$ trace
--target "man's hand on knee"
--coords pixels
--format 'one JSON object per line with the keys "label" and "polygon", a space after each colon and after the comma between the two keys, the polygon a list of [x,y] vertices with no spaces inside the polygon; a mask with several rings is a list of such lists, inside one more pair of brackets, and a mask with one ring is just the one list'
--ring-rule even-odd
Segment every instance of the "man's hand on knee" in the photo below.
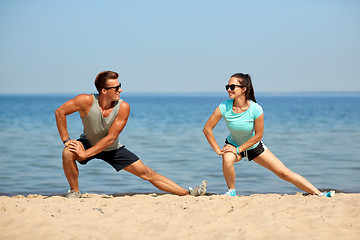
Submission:
{"label": "man's hand on knee", "polygon": [[69,149],[69,151],[77,155],[77,160],[80,161],[86,160],[87,157],[86,154],[85,150],[81,142],[74,140],[70,140],[67,146]]}

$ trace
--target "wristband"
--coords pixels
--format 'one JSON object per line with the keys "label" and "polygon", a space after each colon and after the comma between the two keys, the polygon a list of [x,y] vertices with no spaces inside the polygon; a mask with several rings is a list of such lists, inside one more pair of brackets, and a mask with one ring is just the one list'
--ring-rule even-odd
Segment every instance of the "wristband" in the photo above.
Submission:
{"label": "wristband", "polygon": [[69,138],[63,141],[63,145],[64,144],[70,140],[70,136]]}
{"label": "wristband", "polygon": [[239,155],[239,150],[237,146],[236,150],[238,155]]}

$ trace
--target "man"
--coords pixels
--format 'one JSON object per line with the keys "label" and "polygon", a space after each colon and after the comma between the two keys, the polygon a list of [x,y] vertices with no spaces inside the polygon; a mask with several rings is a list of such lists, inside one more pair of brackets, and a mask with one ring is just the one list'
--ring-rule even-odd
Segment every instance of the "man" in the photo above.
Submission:
{"label": "man", "polygon": [[[95,80],[95,85],[99,94],[81,94],[66,102],[55,111],[56,121],[60,137],[65,146],[62,156],[64,173],[70,186],[70,189],[67,195],[68,198],[79,198],[81,195],[78,180],[79,172],[76,161],[81,164],[85,164],[92,159],[97,158],[104,160],[111,165],[118,171],[123,169],[151,183],[160,190],[182,196],[190,194],[196,196],[204,195],[206,191],[207,182],[203,181],[200,185],[193,189],[186,190],[167,178],[157,173],[147,166],[133,153],[119,143],[119,135],[122,131],[127,123],[130,111],[130,107],[128,103],[120,99],[121,85],[118,80],[118,73],[110,71],[105,71],[98,74]],[[70,139],[67,129],[67,123],[66,116],[79,111],[84,127],[84,132],[77,141]]]}

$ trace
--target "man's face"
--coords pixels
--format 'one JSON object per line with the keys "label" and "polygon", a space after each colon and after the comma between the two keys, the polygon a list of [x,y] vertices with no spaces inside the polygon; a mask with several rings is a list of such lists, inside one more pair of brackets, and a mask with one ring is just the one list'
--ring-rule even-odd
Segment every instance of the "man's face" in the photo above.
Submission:
{"label": "man's face", "polygon": [[106,81],[106,85],[104,89],[105,89],[106,93],[106,95],[110,98],[115,101],[120,99],[120,93],[122,92],[121,85],[118,80],[119,79],[110,79]]}

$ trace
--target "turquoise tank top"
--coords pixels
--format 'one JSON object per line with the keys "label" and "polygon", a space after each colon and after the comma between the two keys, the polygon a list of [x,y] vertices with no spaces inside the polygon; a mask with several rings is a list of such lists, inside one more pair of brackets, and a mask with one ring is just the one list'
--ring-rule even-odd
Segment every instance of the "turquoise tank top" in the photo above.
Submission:
{"label": "turquoise tank top", "polygon": [[[250,100],[250,105],[249,109],[244,112],[240,113],[235,113],[232,109],[234,100],[230,99],[220,104],[219,106],[222,116],[225,120],[228,129],[229,129],[230,133],[227,138],[228,142],[237,147],[240,146],[251,138],[255,135],[254,128],[254,122],[263,112],[262,107],[258,104]],[[258,142],[251,147],[248,150],[254,149],[258,144]]]}

